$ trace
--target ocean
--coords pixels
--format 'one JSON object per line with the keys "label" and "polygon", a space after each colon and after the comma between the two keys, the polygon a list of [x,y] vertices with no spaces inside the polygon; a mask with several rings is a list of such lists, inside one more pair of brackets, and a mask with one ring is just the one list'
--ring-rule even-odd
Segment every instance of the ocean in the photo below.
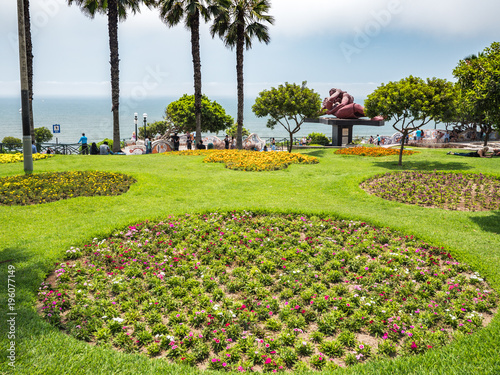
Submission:
{"label": "ocean", "polygon": [[[46,127],[52,131],[54,124],[60,124],[60,134],[54,134],[53,142],[66,143],[77,143],[82,133],[86,134],[90,142],[98,142],[105,138],[112,138],[112,121],[111,98],[74,98],[36,97],[33,101],[33,107],[35,127]],[[163,119],[165,110],[169,103],[178,99],[173,97],[149,98],[138,100],[127,98],[120,98],[120,139],[130,139],[135,128],[134,121],[134,112],[138,113],[138,126],[143,125],[143,113],[147,113],[147,122],[152,123]],[[20,110],[21,106],[19,98],[0,98],[0,141],[7,136],[22,138],[22,122]],[[244,127],[252,133],[256,133],[262,138],[274,137],[278,139],[288,137],[288,133],[281,125],[277,125],[273,131],[266,127],[267,118],[257,118],[253,113],[251,108],[256,98],[247,98],[245,102]],[[389,123],[382,127],[354,126],[354,136],[363,137],[379,134],[384,135],[392,135],[395,131]],[[322,133],[331,138],[331,126],[321,124],[305,123],[294,137],[299,138],[314,132]],[[237,99],[230,97],[210,97],[217,102],[236,120],[237,112]],[[434,124],[429,124],[425,128],[433,128]],[[225,136],[222,132],[218,136]]]}

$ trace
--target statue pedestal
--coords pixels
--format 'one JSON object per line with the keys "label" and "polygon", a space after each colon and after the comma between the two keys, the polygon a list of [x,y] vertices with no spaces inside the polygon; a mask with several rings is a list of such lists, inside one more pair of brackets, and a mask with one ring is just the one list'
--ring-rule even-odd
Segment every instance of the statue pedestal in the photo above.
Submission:
{"label": "statue pedestal", "polygon": [[319,123],[332,126],[332,142],[333,146],[344,146],[352,142],[353,134],[353,126],[356,125],[373,126],[380,127],[386,125],[384,120],[379,121],[375,120],[363,119],[341,119],[330,117],[321,117],[317,119],[305,119],[305,123]]}

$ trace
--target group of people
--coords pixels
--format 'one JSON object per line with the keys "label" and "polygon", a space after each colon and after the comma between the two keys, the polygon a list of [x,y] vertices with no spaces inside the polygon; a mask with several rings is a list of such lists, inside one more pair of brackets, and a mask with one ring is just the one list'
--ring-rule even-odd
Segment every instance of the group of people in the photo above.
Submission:
{"label": "group of people", "polygon": [[[96,143],[94,142],[93,141],[90,147],[90,155],[106,155],[113,154],[113,153],[109,147],[108,142],[104,141],[98,148]],[[89,155],[88,139],[85,134],[86,133],[82,133],[82,135],[78,142],[78,144],[82,143],[81,150],[81,154],[84,155]]]}
{"label": "group of people", "polygon": [[383,139],[378,133],[377,136],[375,138],[372,136],[370,136],[369,141],[370,144],[377,144],[375,145],[379,146],[384,143]]}

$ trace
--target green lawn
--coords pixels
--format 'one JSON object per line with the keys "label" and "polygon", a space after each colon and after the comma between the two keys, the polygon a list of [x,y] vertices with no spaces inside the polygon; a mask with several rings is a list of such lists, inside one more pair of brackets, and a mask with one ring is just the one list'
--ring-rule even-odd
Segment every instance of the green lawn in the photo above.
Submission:
{"label": "green lawn", "polygon": [[[377,158],[334,155],[332,150],[312,150],[305,153],[319,157],[321,163],[314,165],[293,165],[284,171],[264,172],[244,172],[225,169],[222,164],[204,164],[201,157],[168,157],[161,155],[119,156],[59,156],[34,163],[35,172],[94,170],[126,173],[138,180],[125,195],[110,197],[84,197],[35,206],[0,206],[0,275],[1,285],[0,300],[2,353],[0,357],[0,373],[33,374],[148,374],[156,373],[183,374],[199,373],[198,370],[171,365],[160,359],[152,360],[145,356],[129,355],[88,345],[62,333],[39,318],[35,309],[38,287],[69,247],[88,243],[92,238],[106,236],[116,228],[147,219],[158,219],[175,214],[221,210],[243,210],[320,214],[341,218],[359,220],[413,235],[436,246],[442,246],[456,258],[473,266],[496,290],[500,290],[500,211],[484,212],[455,212],[406,205],[388,201],[369,195],[358,187],[363,180],[376,174],[399,170],[396,156]],[[496,316],[486,329],[439,350],[431,350],[424,355],[370,363],[334,372],[350,374],[500,374],[500,319]],[[500,175],[500,162],[496,159],[466,158],[448,155],[442,150],[422,150],[420,154],[403,157],[404,169],[479,172]],[[16,352],[15,371],[10,368],[5,354],[11,340],[7,340],[7,278],[9,265],[15,265]],[[0,177],[23,174],[23,163],[0,165]]]}

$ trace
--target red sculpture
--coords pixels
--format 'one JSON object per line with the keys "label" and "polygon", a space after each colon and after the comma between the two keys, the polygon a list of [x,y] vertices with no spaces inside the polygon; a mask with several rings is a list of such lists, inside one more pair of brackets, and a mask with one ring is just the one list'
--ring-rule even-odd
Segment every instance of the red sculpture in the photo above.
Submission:
{"label": "red sculpture", "polygon": [[[365,117],[364,111],[364,107],[359,104],[355,103],[353,96],[344,91],[340,89],[332,88],[329,93],[330,97],[324,99],[322,108],[327,110],[326,114],[334,115],[340,119],[357,119],[361,117]],[[383,120],[383,117],[377,116],[371,120],[378,121]]]}

